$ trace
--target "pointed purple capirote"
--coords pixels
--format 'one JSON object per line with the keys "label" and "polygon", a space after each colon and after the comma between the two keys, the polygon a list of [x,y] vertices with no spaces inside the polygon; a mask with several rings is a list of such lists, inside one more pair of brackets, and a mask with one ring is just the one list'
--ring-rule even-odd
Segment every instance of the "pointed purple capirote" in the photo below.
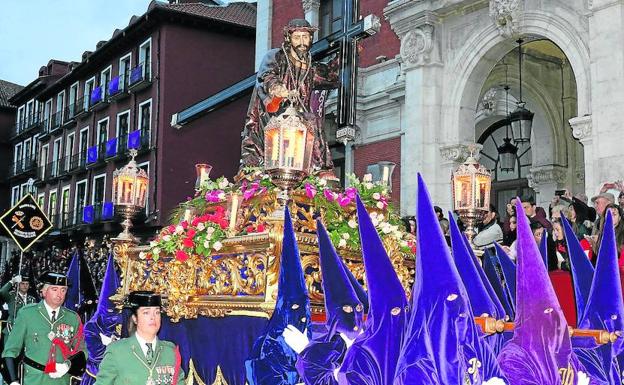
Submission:
{"label": "pointed purple capirote", "polygon": [[[575,233],[567,219],[561,218],[565,234],[573,282],[575,297],[577,320],[577,325],[580,324],[589,296],[592,282],[594,275],[594,267],[580,244]],[[572,341],[574,345],[578,339],[574,339]]]}
{"label": "pointed purple capirote", "polygon": [[[501,366],[506,375],[510,385],[525,384],[561,385],[560,370],[573,370],[575,379],[577,370],[582,368],[572,350],[568,326],[549,278],[548,273],[531,231],[528,218],[519,214],[517,232],[517,257],[516,310],[514,336],[503,348],[498,358]],[[516,212],[522,213],[520,198],[516,203]]]}
{"label": "pointed purple capirote", "polygon": [[[483,341],[475,324],[468,294],[450,254],[449,248],[443,235],[423,178],[418,174],[417,224],[417,253],[410,319],[395,384],[427,383],[446,384],[460,384],[469,379],[470,383],[477,383],[484,379],[495,377],[503,377],[489,345]],[[483,305],[488,295],[482,285],[479,291],[480,298],[483,302],[478,305],[490,312],[498,312],[493,305]],[[469,252],[463,249],[467,266],[471,262]],[[464,244],[456,231],[455,244]],[[473,280],[479,281],[478,273],[472,268]],[[470,369],[474,362],[481,368],[476,372]]]}
{"label": "pointed purple capirote", "polygon": [[467,292],[471,307],[475,316],[485,316],[492,317],[496,319],[504,319],[505,315],[501,304],[500,308],[496,305],[490,296],[480,276],[471,254],[467,248],[460,230],[453,216],[449,212],[452,251],[452,255],[457,269],[460,273],[461,279]]}
{"label": "pointed purple capirote", "polygon": [[542,257],[544,261],[544,263],[547,269],[548,269],[548,239],[548,234],[546,230],[547,229],[544,229],[542,237],[540,241],[539,250]]}
{"label": "pointed purple capirote", "polygon": [[504,285],[507,290],[509,300],[509,304],[513,311],[510,315],[512,319],[515,317],[515,309],[516,287],[516,265],[498,243],[495,243],[496,254],[498,258],[505,281],[505,285]]}
{"label": "pointed purple capirote", "polygon": [[362,255],[365,270],[369,301],[369,309],[365,332],[359,336],[347,352],[342,365],[338,374],[338,383],[343,384],[356,384],[363,383],[371,385],[384,385],[393,383],[397,363],[403,338],[406,321],[406,312],[408,305],[404,289],[398,277],[376,229],[364,205],[358,196],[356,200]]}
{"label": "pointed purple capirote", "polygon": [[337,333],[342,333],[353,339],[362,331],[363,326],[364,304],[361,303],[346,271],[346,267],[333,246],[326,230],[321,221],[317,219],[317,233],[319,248],[319,258],[322,276],[322,283],[327,319],[326,324],[328,331],[325,340],[329,340]]}
{"label": "pointed purple capirote", "polygon": [[[611,213],[608,209],[604,226],[604,230],[596,264],[596,268],[585,310],[577,327],[591,329],[605,329],[610,332],[624,332],[624,303],[622,293],[618,263],[618,253]],[[612,352],[613,356],[620,354],[624,348],[624,339],[620,337],[612,345]]]}

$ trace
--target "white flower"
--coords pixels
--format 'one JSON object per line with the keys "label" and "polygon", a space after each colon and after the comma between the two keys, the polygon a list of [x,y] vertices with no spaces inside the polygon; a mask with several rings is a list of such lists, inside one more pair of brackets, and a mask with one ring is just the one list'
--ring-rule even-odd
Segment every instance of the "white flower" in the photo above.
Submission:
{"label": "white flower", "polygon": [[180,225],[177,225],[175,229],[175,233],[178,234],[182,234],[184,232],[184,228]]}
{"label": "white flower", "polygon": [[372,194],[373,199],[378,200],[382,197],[381,196],[378,192],[376,192]]}
{"label": "white flower", "polygon": [[158,242],[154,241],[149,241],[151,242],[149,244],[152,249],[154,247],[157,246]]}
{"label": "white flower", "polygon": [[210,226],[206,228],[206,232],[210,237],[214,232],[215,231],[214,227]]}
{"label": "white flower", "polygon": [[224,177],[223,179],[219,181],[218,185],[220,189],[224,189],[229,186],[229,181]]}
{"label": "white flower", "polygon": [[354,219],[350,219],[348,222],[348,226],[351,228],[355,229],[357,227],[357,223]]}
{"label": "white flower", "polygon": [[392,226],[390,225],[386,222],[381,225],[382,232],[385,234],[390,234],[388,233],[392,232]]}
{"label": "white flower", "polygon": [[374,219],[371,215],[371,221],[374,227],[376,227],[379,225],[379,221],[375,216]]}
{"label": "white flower", "polygon": [[168,242],[171,240],[171,236],[170,235],[166,235],[163,237],[163,241]]}
{"label": "white flower", "polygon": [[363,176],[363,182],[372,182],[372,174],[370,173],[368,173]]}
{"label": "white flower", "polygon": [[145,259],[146,257],[146,253],[144,252],[140,252],[139,254],[139,258],[141,259]]}
{"label": "white flower", "polygon": [[397,239],[401,239],[402,237],[402,233],[400,231],[396,230],[395,232],[394,230],[394,237]]}
{"label": "white flower", "polygon": [[347,243],[348,242],[344,239],[341,239],[339,242],[338,247],[346,247]]}
{"label": "white flower", "polygon": [[224,200],[225,198],[225,193],[221,192],[223,193],[219,193],[218,195],[218,199],[220,200]]}
{"label": "white flower", "polygon": [[161,248],[155,247],[152,250],[153,254],[155,255],[159,255],[161,250],[159,249]]}
{"label": "white flower", "polygon": [[222,247],[223,246],[221,242],[220,241],[216,241],[213,245],[213,248],[215,251],[219,251]]}
{"label": "white flower", "polygon": [[202,231],[206,229],[204,228],[206,228],[204,223],[203,222],[199,222],[201,223],[198,223],[196,227],[197,227],[197,230]]}
{"label": "white flower", "polygon": [[343,233],[342,236],[343,239],[348,240],[350,237],[349,233]]}
{"label": "white flower", "polygon": [[320,178],[318,182],[319,186],[326,186],[327,184],[327,180],[323,178]]}
{"label": "white flower", "polygon": [[379,201],[376,203],[376,207],[380,209],[383,209],[384,207],[384,206],[383,202]]}
{"label": "white flower", "polygon": [[368,189],[372,189],[374,187],[373,183],[369,182],[365,182],[364,185],[365,188]]}
{"label": "white flower", "polygon": [[400,242],[400,246],[403,247],[407,247],[408,245],[407,241],[403,240]]}
{"label": "white flower", "polygon": [[208,240],[205,240],[203,244],[204,248],[208,249],[210,248],[210,244]]}

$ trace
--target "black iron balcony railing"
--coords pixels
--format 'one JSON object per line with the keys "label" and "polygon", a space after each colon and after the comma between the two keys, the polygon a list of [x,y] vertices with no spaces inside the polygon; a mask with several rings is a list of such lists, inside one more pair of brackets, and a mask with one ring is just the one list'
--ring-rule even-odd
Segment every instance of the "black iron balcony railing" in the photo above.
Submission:
{"label": "black iron balcony railing", "polygon": [[90,109],[95,110],[99,110],[105,107],[109,104],[108,98],[107,85],[100,85],[102,86],[95,87],[91,93],[90,97],[89,102]]}
{"label": "black iron balcony railing", "polygon": [[48,218],[54,229],[59,229],[60,227],[60,216],[58,213],[54,212],[55,213],[49,213]]}
{"label": "black iron balcony railing", "polygon": [[108,92],[110,100],[119,100],[124,98],[129,95],[128,90],[129,74],[122,74],[111,79],[108,85]]}
{"label": "black iron balcony railing", "polygon": [[37,156],[30,156],[32,157],[27,157],[19,160],[11,165],[9,171],[9,177],[15,177],[24,174],[34,174],[37,169]]}
{"label": "black iron balcony railing", "polygon": [[[88,109],[86,105],[85,98],[84,96],[76,100],[75,105],[75,117],[78,118],[87,113],[88,113]],[[88,97],[87,100],[88,102]]]}
{"label": "black iron balcony railing", "polygon": [[15,139],[19,137],[30,133],[34,133],[35,130],[40,129],[42,125],[41,112],[36,114],[31,114],[25,117],[21,120],[16,123],[11,129],[10,134],[10,138]]}
{"label": "black iron balcony railing", "polygon": [[63,211],[61,214],[61,228],[65,230],[69,229],[77,225],[75,211],[71,211],[67,210],[68,211]]}
{"label": "black iron balcony railing", "polygon": [[73,127],[76,123],[76,119],[77,111],[81,106],[79,102],[75,102],[67,106],[64,110],[64,117],[63,126],[67,128]]}
{"label": "black iron balcony railing", "polygon": [[130,71],[130,73],[128,85],[128,89],[133,92],[141,90],[147,87],[151,84],[151,63],[149,60],[140,63]]}

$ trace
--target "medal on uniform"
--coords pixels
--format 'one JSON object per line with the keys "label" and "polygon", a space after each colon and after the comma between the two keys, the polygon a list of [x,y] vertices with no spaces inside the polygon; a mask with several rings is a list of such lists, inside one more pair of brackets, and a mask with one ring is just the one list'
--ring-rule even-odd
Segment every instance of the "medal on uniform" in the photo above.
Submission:
{"label": "medal on uniform", "polygon": [[50,340],[51,341],[54,339],[55,335],[54,331],[50,331],[47,336],[48,336],[48,337]]}
{"label": "medal on uniform", "polygon": [[146,382],[146,385],[155,385],[155,383],[151,376],[149,377],[148,378]]}

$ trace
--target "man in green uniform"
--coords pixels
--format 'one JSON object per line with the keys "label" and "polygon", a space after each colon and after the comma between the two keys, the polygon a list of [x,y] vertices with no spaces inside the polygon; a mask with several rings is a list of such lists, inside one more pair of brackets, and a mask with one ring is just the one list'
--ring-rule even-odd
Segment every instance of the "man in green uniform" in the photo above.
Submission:
{"label": "man in green uniform", "polygon": [[[13,325],[17,312],[25,305],[38,302],[36,298],[28,293],[30,286],[30,278],[27,276],[16,275],[0,289],[0,300],[7,304],[8,312],[7,327],[2,330],[6,339]],[[14,284],[17,284],[17,290],[12,290]]]}
{"label": "man in green uniform", "polygon": [[43,300],[35,304],[26,305],[20,309],[5,345],[2,355],[11,380],[11,385],[19,384],[15,362],[16,358],[24,348],[24,367],[22,381],[22,385],[67,385],[70,381],[69,369],[74,365],[73,372],[84,358],[86,351],[82,334],[82,324],[78,315],[74,312],[62,306],[67,290],[67,277],[61,273],[46,272],[38,279],[43,286],[41,290]]}
{"label": "man in green uniform", "polygon": [[95,385],[184,385],[184,373],[181,368],[181,361],[178,348],[171,342],[158,339],[157,335],[161,324],[161,296],[149,291],[136,291],[129,294],[127,302],[127,306],[133,310],[128,331],[134,332],[130,337],[115,341],[109,344],[99,367]]}

